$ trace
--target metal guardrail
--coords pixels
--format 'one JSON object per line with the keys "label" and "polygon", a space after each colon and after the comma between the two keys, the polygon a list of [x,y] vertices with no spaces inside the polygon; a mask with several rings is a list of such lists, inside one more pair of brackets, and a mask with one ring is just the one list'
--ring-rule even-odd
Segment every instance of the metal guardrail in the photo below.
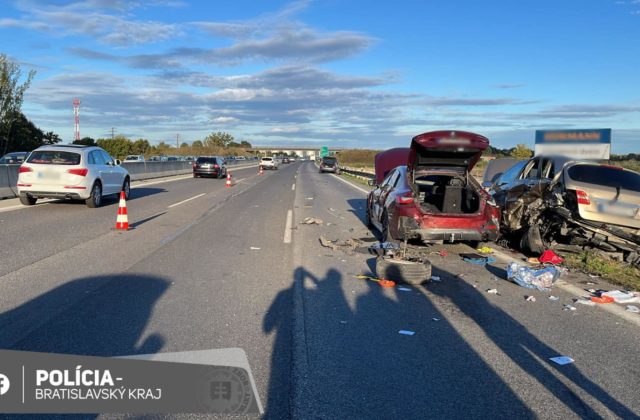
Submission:
{"label": "metal guardrail", "polygon": [[374,179],[376,174],[372,171],[368,171],[363,168],[357,169],[358,168],[344,167],[340,167],[340,171],[347,174],[351,175],[364,180]]}
{"label": "metal guardrail", "polygon": [[[121,166],[125,168],[129,173],[132,181],[138,181],[156,178],[192,173],[192,164],[187,161],[179,161],[163,162],[149,161],[147,162],[123,162]],[[11,164],[7,165],[0,165],[0,199],[13,198],[17,197],[17,190],[16,186],[19,172],[20,165],[16,164]],[[257,165],[258,161],[253,160],[237,161],[226,161],[227,167],[235,167],[240,165],[247,166]]]}

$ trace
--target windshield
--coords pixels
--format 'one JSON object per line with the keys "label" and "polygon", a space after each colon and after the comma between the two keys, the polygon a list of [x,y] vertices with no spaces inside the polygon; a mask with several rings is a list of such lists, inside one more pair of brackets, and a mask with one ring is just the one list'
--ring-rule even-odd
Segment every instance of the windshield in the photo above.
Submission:
{"label": "windshield", "polygon": [[212,157],[199,157],[196,162],[199,163],[204,163],[213,164],[217,163],[217,162],[216,158]]}
{"label": "windshield", "polygon": [[600,165],[589,165],[581,164],[572,166],[568,170],[568,175],[572,180],[602,186],[614,188],[620,188],[627,191],[640,192],[640,174],[633,172],[625,171],[620,168]]}
{"label": "windshield", "polygon": [[262,158],[262,161],[271,161],[274,159],[270,158]]}

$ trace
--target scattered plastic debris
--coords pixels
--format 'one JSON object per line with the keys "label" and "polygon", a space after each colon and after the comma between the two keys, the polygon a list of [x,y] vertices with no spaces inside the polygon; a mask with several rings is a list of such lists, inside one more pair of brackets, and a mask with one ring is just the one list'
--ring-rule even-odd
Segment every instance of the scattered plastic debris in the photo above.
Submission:
{"label": "scattered plastic debris", "polygon": [[414,331],[406,330],[401,330],[400,329],[399,334],[412,336],[416,333]]}
{"label": "scattered plastic debris", "polygon": [[568,304],[564,304],[563,306],[563,310],[566,311],[576,311],[577,309],[577,308],[573,306]]}
{"label": "scattered plastic debris", "polygon": [[550,263],[554,265],[560,264],[564,262],[564,259],[558,255],[552,250],[545,250],[540,256],[539,258],[538,258],[541,263]]}
{"label": "scattered plastic debris", "polygon": [[606,304],[613,303],[614,301],[614,299],[608,296],[593,296],[595,297],[591,297],[590,300],[591,301],[598,304]]}
{"label": "scattered plastic debris", "polygon": [[526,296],[526,299],[524,299],[528,302],[536,302],[536,300],[535,296]]}
{"label": "scattered plastic debris", "polygon": [[627,306],[626,307],[626,311],[634,313],[640,313],[640,308],[634,305],[629,305]]}
{"label": "scattered plastic debris", "polygon": [[432,281],[439,282],[441,281],[441,277],[439,276],[431,276],[431,278],[430,278]]}
{"label": "scattered plastic debris", "polygon": [[432,322],[433,321],[437,322],[441,320],[438,318],[434,318],[436,317],[432,318]]}
{"label": "scattered plastic debris", "polygon": [[573,299],[574,303],[581,304],[587,306],[595,306],[596,304],[597,303],[587,298],[580,298],[578,299]]}
{"label": "scattered plastic debris", "polygon": [[252,250],[259,250],[262,248],[258,247],[253,247],[253,246],[249,248]]}
{"label": "scattered plastic debris", "polygon": [[398,287],[399,292],[400,291],[409,292],[411,291],[411,289],[404,287]]}
{"label": "scattered plastic debris", "polygon": [[463,260],[470,263],[483,266],[496,261],[496,259],[492,257],[464,257]]}
{"label": "scattered plastic debris", "polygon": [[[352,255],[362,244],[362,241],[355,239],[351,238],[343,241],[335,240],[328,240],[325,236],[320,236],[319,240],[322,246],[333,249],[335,251],[342,251]],[[363,252],[368,253],[368,251],[365,247]]]}
{"label": "scattered plastic debris", "polygon": [[477,251],[483,254],[490,254],[494,252],[495,251],[491,248],[486,246],[478,248],[477,247]]}
{"label": "scattered plastic debris", "polygon": [[558,301],[559,299],[559,297],[551,295],[549,296],[549,300],[554,301]]}
{"label": "scattered plastic debris", "polygon": [[307,197],[306,200],[314,200],[314,197]]}
{"label": "scattered plastic debris", "polygon": [[554,357],[551,357],[550,360],[559,365],[564,365],[573,363],[574,361],[575,360],[570,357],[566,356],[558,356]]}
{"label": "scattered plastic debris", "polygon": [[534,270],[528,267],[523,266],[516,263],[510,263],[507,268],[507,275],[508,279],[523,287],[537,289],[543,291],[548,291],[560,276],[561,273],[554,267],[549,267],[538,270]]}
{"label": "scattered plastic debris", "polygon": [[341,320],[340,323],[343,324],[347,324],[347,321]]}
{"label": "scattered plastic debris", "polygon": [[369,276],[363,275],[357,275],[353,277],[360,279],[370,280],[378,283],[381,287],[388,288],[395,287],[396,285],[395,281],[385,279],[381,279]]}
{"label": "scattered plastic debris", "polygon": [[332,212],[337,211],[333,208],[328,208],[328,210]]}
{"label": "scattered plastic debris", "polygon": [[314,224],[318,225],[322,225],[324,222],[322,219],[310,217],[307,217],[301,221],[300,224],[304,224],[309,225]]}
{"label": "scattered plastic debris", "polygon": [[494,294],[499,295],[498,290],[496,289],[488,289],[487,288],[486,293],[490,294]]}
{"label": "scattered plastic debris", "polygon": [[608,297],[612,298],[615,302],[620,303],[631,303],[639,301],[638,297],[633,293],[629,293],[618,290],[611,291],[605,292],[600,295],[603,297]]}
{"label": "scattered plastic debris", "polygon": [[540,264],[539,258],[531,257],[526,260],[526,261],[531,264]]}
{"label": "scattered plastic debris", "polygon": [[443,257],[445,257],[449,255],[447,250],[443,249],[436,253],[440,256]]}

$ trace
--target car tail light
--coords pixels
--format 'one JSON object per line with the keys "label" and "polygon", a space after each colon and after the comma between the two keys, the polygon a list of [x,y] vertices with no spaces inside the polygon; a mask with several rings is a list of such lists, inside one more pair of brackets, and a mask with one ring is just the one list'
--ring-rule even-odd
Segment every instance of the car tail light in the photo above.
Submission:
{"label": "car tail light", "polygon": [[218,164],[214,164],[214,168],[217,169],[219,169],[220,166]]}
{"label": "car tail light", "polygon": [[88,169],[86,168],[79,168],[77,169],[68,169],[66,172],[70,174],[82,176],[86,176],[88,172]]}
{"label": "car tail light", "polygon": [[577,200],[578,204],[590,205],[591,204],[590,199],[588,195],[585,191],[580,190],[576,190],[576,192]]}
{"label": "car tail light", "polygon": [[20,166],[19,171],[19,173],[32,172],[33,170],[32,168],[24,166]]}
{"label": "car tail light", "polygon": [[20,187],[31,187],[32,185],[33,184],[18,183],[17,186]]}
{"label": "car tail light", "polygon": [[413,203],[414,201],[413,193],[409,191],[409,192],[396,196],[396,203],[400,205],[404,205]]}

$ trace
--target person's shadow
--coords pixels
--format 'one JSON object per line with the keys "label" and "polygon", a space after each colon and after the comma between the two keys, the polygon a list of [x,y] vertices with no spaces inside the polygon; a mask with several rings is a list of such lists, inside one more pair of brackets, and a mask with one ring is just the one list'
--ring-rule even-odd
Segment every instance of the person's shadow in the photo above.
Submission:
{"label": "person's shadow", "polygon": [[169,286],[169,282],[162,278],[140,275],[115,275],[84,278],[70,281],[0,315],[0,348],[15,350],[85,355],[108,357],[159,352],[165,341],[159,334],[151,334],[140,342],[155,303]]}

